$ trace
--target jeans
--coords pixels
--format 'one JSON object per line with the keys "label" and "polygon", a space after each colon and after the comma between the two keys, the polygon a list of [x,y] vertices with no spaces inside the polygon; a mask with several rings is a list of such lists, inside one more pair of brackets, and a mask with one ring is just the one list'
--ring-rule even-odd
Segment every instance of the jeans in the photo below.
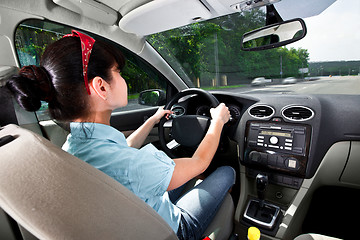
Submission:
{"label": "jeans", "polygon": [[235,182],[235,172],[233,168],[228,166],[224,166],[217,169],[203,181],[179,198],[179,196],[184,186],[169,192],[170,199],[182,212],[181,220],[177,234],[178,238],[181,240],[201,239],[205,231],[213,219],[222,203],[228,191]]}

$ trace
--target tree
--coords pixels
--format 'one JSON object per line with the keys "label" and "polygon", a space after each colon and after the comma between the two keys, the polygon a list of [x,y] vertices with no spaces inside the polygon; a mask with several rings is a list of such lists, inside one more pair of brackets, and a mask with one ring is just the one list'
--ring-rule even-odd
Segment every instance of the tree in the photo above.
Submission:
{"label": "tree", "polygon": [[241,40],[244,33],[255,29],[265,25],[265,14],[262,10],[254,9],[250,11],[238,13],[213,19],[209,21],[197,23],[149,36],[147,39],[165,58],[173,67],[179,71],[181,76],[186,79],[187,75],[193,82],[199,78],[202,86],[208,86],[212,84],[212,79],[216,79],[220,75],[226,75],[229,84],[239,84],[244,82],[248,82],[251,78],[262,76],[272,78],[280,77],[280,55],[283,62],[283,76],[299,76],[299,68],[304,68],[308,66],[309,55],[306,49],[293,49],[281,48],[255,52],[245,52],[241,50]]}

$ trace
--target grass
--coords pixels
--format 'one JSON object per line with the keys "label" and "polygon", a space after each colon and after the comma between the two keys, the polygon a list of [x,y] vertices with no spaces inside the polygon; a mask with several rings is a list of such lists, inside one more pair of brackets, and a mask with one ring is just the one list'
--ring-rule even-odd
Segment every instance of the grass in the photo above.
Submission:
{"label": "grass", "polygon": [[209,87],[202,87],[203,90],[210,90],[223,89],[236,88],[245,87],[245,85],[233,85],[229,86],[225,86]]}
{"label": "grass", "polygon": [[[210,90],[224,89],[235,88],[245,87],[245,85],[232,85],[230,86],[225,86],[209,87],[202,87],[201,89],[209,91]],[[129,100],[138,99],[139,95],[139,93],[135,93],[137,94],[129,94],[128,97]]]}
{"label": "grass", "polygon": [[135,94],[129,94],[128,97],[129,100],[138,99],[139,95],[139,93]]}

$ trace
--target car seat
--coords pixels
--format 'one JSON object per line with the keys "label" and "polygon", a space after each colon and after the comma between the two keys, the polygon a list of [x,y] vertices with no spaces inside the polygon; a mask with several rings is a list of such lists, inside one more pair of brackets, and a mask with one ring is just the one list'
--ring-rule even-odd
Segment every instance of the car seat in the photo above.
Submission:
{"label": "car seat", "polygon": [[[126,188],[105,174],[79,159],[67,153],[44,138],[30,131],[13,124],[9,124],[0,130],[0,140],[6,139],[0,147],[0,207],[20,225],[37,238],[42,239],[147,239],[166,240],[177,239],[176,235],[165,221],[150,207]],[[227,239],[232,230],[234,207],[231,197],[228,195],[214,220],[206,232],[211,239]],[[26,239],[24,233],[20,239]]]}
{"label": "car seat", "polygon": [[303,234],[299,236],[294,239],[295,240],[340,240],[342,239],[332,237],[324,236],[326,235],[314,234]]}
{"label": "car seat", "polygon": [[6,88],[3,88],[7,80],[11,75],[16,73],[18,70],[18,68],[14,66],[8,66],[0,65],[0,110],[1,108],[0,115],[0,126],[4,126],[11,123],[17,124],[18,122],[17,121],[15,112],[14,107],[13,100],[9,93],[8,93]]}

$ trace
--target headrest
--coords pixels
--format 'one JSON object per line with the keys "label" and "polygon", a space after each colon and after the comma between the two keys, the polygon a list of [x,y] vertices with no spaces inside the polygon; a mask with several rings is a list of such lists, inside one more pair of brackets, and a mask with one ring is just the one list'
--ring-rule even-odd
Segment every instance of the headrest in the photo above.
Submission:
{"label": "headrest", "polygon": [[0,65],[0,87],[5,85],[6,82],[9,77],[15,74],[19,71],[19,68],[15,66],[10,66]]}

